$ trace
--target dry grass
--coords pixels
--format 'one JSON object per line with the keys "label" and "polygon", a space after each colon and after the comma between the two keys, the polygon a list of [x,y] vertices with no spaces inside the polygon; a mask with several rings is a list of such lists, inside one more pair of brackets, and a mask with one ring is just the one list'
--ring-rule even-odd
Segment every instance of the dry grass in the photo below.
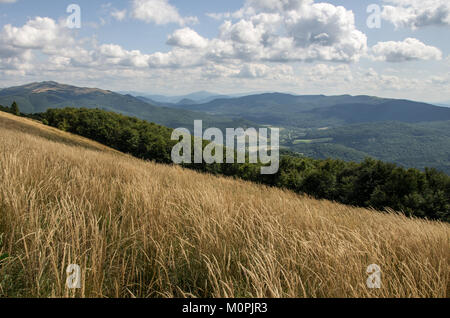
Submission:
{"label": "dry grass", "polygon": [[[90,141],[54,130],[34,122],[0,113],[0,234],[1,238],[0,255],[6,253],[11,256],[0,264],[0,296],[7,297],[326,297],[447,297],[449,289],[449,256],[450,228],[449,224],[410,219],[392,213],[386,214],[313,199],[285,191],[234,180],[200,174],[179,168],[144,162],[118,153]],[[80,264],[83,273],[81,290],[68,290],[65,284],[67,264]],[[382,268],[382,288],[374,290],[366,288],[366,267],[374,262]]]}

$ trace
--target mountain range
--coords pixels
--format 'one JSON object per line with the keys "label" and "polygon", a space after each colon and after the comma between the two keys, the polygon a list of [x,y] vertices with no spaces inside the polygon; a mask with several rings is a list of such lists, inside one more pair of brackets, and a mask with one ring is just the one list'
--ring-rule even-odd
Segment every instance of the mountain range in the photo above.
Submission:
{"label": "mountain range", "polygon": [[[351,96],[299,95],[276,93],[266,93],[238,97],[217,95],[212,93],[202,92],[177,97],[169,101],[159,102],[149,96],[139,96],[125,95],[95,88],[84,88],[52,82],[42,82],[0,89],[0,105],[8,106],[15,100],[23,113],[38,113],[50,108],[76,107],[97,108],[132,116],[172,128],[183,127],[192,129],[194,120],[204,120],[204,127],[228,128],[272,126],[281,128],[281,143],[282,149],[317,158],[334,158],[346,160],[360,161],[368,156],[414,168],[435,167],[450,174],[450,108],[407,100],[381,98],[370,96]],[[215,97],[217,98],[205,102],[201,102]]]}
{"label": "mountain range", "polygon": [[140,92],[132,91],[121,91],[118,93],[125,95],[130,95],[153,102],[160,103],[170,103],[175,104],[180,103],[188,101],[193,104],[202,103],[206,103],[216,99],[223,98],[227,98],[231,97],[231,96],[203,91],[195,92],[190,94],[174,96],[168,96],[156,94],[148,94]]}
{"label": "mountain range", "polygon": [[206,91],[199,91],[184,95],[170,96],[163,95],[157,94],[151,94],[133,91],[119,91],[120,94],[127,95],[131,95],[136,97],[147,102],[153,103],[164,104],[177,104],[184,105],[201,104],[210,102],[217,99],[223,99],[243,97],[245,96],[263,94],[260,92],[245,93],[233,94],[222,94],[214,93]]}
{"label": "mountain range", "polygon": [[228,116],[239,116],[262,125],[270,125],[287,126],[303,128],[318,128],[328,126],[334,126],[358,123],[386,121],[415,122],[450,120],[450,109],[429,104],[406,100],[388,99],[369,96],[356,96],[344,95],[340,96],[308,95],[299,96],[279,93],[268,93],[235,98],[217,99],[207,103],[190,105],[176,104],[164,104],[168,107],[194,111],[205,112],[215,115]]}
{"label": "mountain range", "polygon": [[205,113],[201,113],[186,109],[179,109],[175,113],[173,109],[161,106],[157,106],[139,99],[131,95],[123,95],[111,91],[94,88],[85,88],[62,84],[51,81],[34,83],[21,86],[6,88],[0,90],[0,105],[9,106],[14,100],[18,103],[22,112],[27,114],[43,112],[50,108],[78,107],[93,108],[97,108],[115,112],[130,116],[134,116],[152,122],[173,128],[181,127],[192,128],[194,120],[203,120],[206,125],[213,125],[219,128],[233,127],[231,125],[241,125],[245,127],[253,124],[246,121],[231,117],[219,116],[213,116]]}

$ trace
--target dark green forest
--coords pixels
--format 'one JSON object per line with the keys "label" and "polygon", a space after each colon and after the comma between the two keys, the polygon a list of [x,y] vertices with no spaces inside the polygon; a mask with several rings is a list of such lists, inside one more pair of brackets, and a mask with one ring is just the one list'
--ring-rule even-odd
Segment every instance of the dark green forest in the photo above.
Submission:
{"label": "dark green forest", "polygon": [[[423,171],[415,169],[405,169],[394,164],[368,158],[359,163],[333,159],[319,160],[303,157],[293,153],[286,153],[281,156],[279,172],[274,175],[260,175],[260,164],[186,164],[185,167],[208,173],[229,176],[267,185],[289,189],[299,193],[304,193],[319,199],[326,199],[346,204],[383,210],[387,208],[402,212],[409,216],[439,220],[450,222],[450,177],[442,172],[427,168]],[[139,158],[172,165],[171,152],[177,141],[170,140],[172,129],[139,119],[97,109],[73,108],[47,110],[45,113],[35,114],[31,116],[51,126],[86,137]]]}
{"label": "dark green forest", "polygon": [[404,167],[415,167],[421,169],[428,167],[434,167],[448,174],[450,173],[450,121],[415,123],[406,123],[389,121],[391,122],[366,123],[356,124],[319,130],[307,130],[299,139],[311,142],[292,142],[287,144],[290,150],[318,159],[335,158],[351,161],[360,161],[369,156],[383,161],[394,162]]}
{"label": "dark green forest", "polygon": [[1,111],[17,115],[20,115],[20,111],[18,106],[17,103],[13,102],[14,103],[10,106],[12,107],[7,107],[0,105],[0,111]]}

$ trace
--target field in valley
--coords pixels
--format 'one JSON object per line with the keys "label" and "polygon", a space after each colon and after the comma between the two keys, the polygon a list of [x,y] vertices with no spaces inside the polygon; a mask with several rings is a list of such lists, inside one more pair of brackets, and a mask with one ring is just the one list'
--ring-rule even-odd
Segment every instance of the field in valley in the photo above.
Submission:
{"label": "field in valley", "polygon": [[[30,120],[0,112],[0,297],[449,297],[449,273],[450,227],[447,223],[413,219],[392,212],[384,213],[317,200],[290,192],[242,181],[202,174],[178,167],[145,162],[123,154],[89,140],[53,129]],[[78,264],[82,271],[81,289],[69,290],[66,285],[68,264]],[[371,263],[381,266],[381,289],[369,289],[366,285],[368,275],[365,270]]]}

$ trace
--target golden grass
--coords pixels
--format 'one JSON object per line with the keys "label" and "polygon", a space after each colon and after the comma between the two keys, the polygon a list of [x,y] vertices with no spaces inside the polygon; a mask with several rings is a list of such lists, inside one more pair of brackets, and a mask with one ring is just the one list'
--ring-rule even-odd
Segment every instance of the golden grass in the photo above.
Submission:
{"label": "golden grass", "polygon": [[[7,297],[338,297],[447,297],[449,289],[449,259],[450,225],[443,223],[411,219],[392,213],[388,214],[316,200],[289,192],[225,178],[210,176],[179,168],[144,162],[116,152],[90,141],[43,126],[35,122],[0,113],[0,245],[0,255],[7,253],[11,256],[0,264],[0,296]],[[66,266],[78,263],[82,269],[82,289],[70,291],[66,286]],[[368,290],[366,268],[374,262],[382,268],[382,288]]]}

